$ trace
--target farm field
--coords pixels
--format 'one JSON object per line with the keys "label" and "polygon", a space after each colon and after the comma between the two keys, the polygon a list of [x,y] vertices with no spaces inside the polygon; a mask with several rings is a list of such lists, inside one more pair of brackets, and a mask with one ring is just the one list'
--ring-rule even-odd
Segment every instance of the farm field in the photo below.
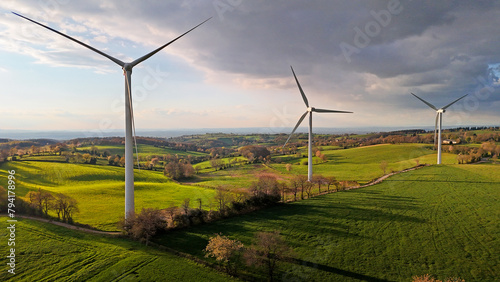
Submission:
{"label": "farm field", "polygon": [[[200,266],[187,259],[154,249],[126,239],[104,237],[72,230],[46,223],[21,218],[16,224],[16,272],[15,276],[7,272],[7,265],[3,264],[0,276],[0,281],[127,281],[232,281],[233,279],[212,269]],[[5,243],[7,239],[6,218],[2,217],[0,221],[0,236]],[[8,254],[6,248],[2,248],[1,255],[5,258]]]}
{"label": "farm field", "polygon": [[[151,145],[142,144],[138,144],[137,148],[139,156],[145,157],[151,155],[164,155],[171,154],[175,155],[176,154],[180,156],[186,156],[190,155],[194,157],[199,156],[203,156],[207,153],[188,151],[183,151],[160,147],[156,147]],[[124,145],[95,145],[101,153],[105,151],[109,151],[113,155],[117,155],[124,156]],[[87,151],[91,149],[91,146],[83,146],[76,148],[80,151]],[[134,156],[136,155],[135,146],[134,148]]]}
{"label": "farm field", "polygon": [[[116,224],[124,212],[124,168],[114,166],[65,163],[57,156],[36,156],[17,161],[0,164],[0,181],[4,181],[8,170],[15,169],[19,178],[18,193],[23,196],[31,190],[43,189],[55,193],[63,193],[78,200],[80,212],[73,217],[76,222],[87,224],[103,230],[117,230]],[[247,188],[262,173],[269,173],[277,175],[279,179],[286,179],[294,175],[307,173],[307,165],[294,165],[291,172],[286,171],[284,163],[266,166],[261,164],[243,165],[236,165],[228,169],[216,171],[210,169],[196,177],[186,185],[171,181],[160,172],[145,170],[135,170],[136,210],[146,207],[166,208],[172,205],[180,205],[186,197],[193,201],[201,197],[205,209],[210,209],[210,203],[215,193],[212,188],[223,186],[238,188]],[[336,147],[326,148],[322,151],[330,159],[325,163],[314,165],[314,172],[328,176],[334,176],[339,180],[354,180],[364,183],[383,174],[380,165],[381,160],[388,161],[388,169],[399,170],[415,166],[417,157],[423,163],[433,163],[435,159],[435,152],[420,144],[404,144],[400,145],[381,145],[340,150]],[[452,164],[455,160],[455,155],[443,154],[443,162]]]}
{"label": "farm field", "polygon": [[500,165],[473,165],[449,165],[433,166],[393,176],[381,184],[361,189],[335,193],[268,209],[246,215],[183,231],[172,232],[157,239],[158,243],[192,254],[201,258],[209,237],[219,233],[241,241],[246,245],[250,245],[254,234],[259,231],[279,230],[294,251],[297,264],[288,263],[282,268],[281,278],[303,281],[351,281],[383,279],[393,281],[409,281],[413,275],[431,274],[442,280],[448,277],[459,277],[468,281],[494,281],[500,276],[499,243],[500,225],[498,221],[500,208]]}
{"label": "farm field", "polygon": [[[231,164],[229,163],[235,162],[237,162],[232,165],[236,166],[244,164],[247,160],[247,158],[240,156],[238,157],[230,157],[222,158],[220,159],[223,164],[226,165]],[[201,168],[200,173],[209,173],[214,171],[214,167],[213,169],[209,161],[202,161],[204,162],[197,163],[192,166],[198,166]]]}
{"label": "farm field", "polygon": [[[124,212],[124,169],[119,167],[50,162],[30,161],[17,161],[0,164],[0,183],[6,183],[7,170],[15,170],[17,178],[17,194],[23,196],[31,190],[43,189],[55,193],[63,193],[77,200],[79,205],[80,212],[74,215],[74,221],[88,225],[104,230],[117,230],[116,224]],[[210,189],[194,186],[187,186],[171,181],[160,172],[145,170],[135,170],[135,200],[136,210],[140,211],[142,207],[149,207],[166,208],[172,205],[180,205],[186,197],[195,200],[200,197],[206,205],[216,192]]]}
{"label": "farm field", "polygon": [[[400,144],[392,145],[388,144],[352,148],[343,150],[324,150],[321,152],[327,156],[329,161],[313,165],[313,170],[315,174],[320,174],[326,176],[334,176],[339,180],[352,180],[363,184],[368,182],[383,175],[383,171],[380,167],[382,161],[387,161],[387,167],[386,172],[397,171],[416,166],[418,160],[420,164],[428,163],[435,164],[437,156],[435,151],[428,149],[429,145],[423,144]],[[281,164],[272,164],[271,167],[284,174],[307,174],[307,165],[302,165],[296,164],[303,161],[307,161],[307,157],[301,158],[293,158],[293,155],[291,160]],[[452,154],[442,153],[442,164],[457,164],[456,155]],[[292,163],[292,169],[290,172],[286,171],[286,163]]]}

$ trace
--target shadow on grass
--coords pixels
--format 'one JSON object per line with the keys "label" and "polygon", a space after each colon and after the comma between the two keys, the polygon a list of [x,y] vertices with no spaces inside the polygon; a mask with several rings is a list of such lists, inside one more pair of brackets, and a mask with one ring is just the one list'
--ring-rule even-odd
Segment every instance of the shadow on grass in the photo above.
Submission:
{"label": "shadow on grass", "polygon": [[[458,183],[477,184],[500,184],[500,182],[496,181],[478,181],[458,180],[433,180],[425,179],[417,180],[413,179],[410,181],[414,182],[431,183]],[[409,180],[403,179],[399,180],[397,179],[394,179],[390,180],[384,180],[387,182],[406,182]]]}
{"label": "shadow on grass", "polygon": [[325,265],[302,260],[298,259],[289,259],[288,261],[294,264],[301,266],[311,266],[316,269],[319,270],[335,274],[360,280],[364,281],[375,282],[379,282],[388,281],[390,280],[381,279],[374,277],[370,276],[341,269]]}

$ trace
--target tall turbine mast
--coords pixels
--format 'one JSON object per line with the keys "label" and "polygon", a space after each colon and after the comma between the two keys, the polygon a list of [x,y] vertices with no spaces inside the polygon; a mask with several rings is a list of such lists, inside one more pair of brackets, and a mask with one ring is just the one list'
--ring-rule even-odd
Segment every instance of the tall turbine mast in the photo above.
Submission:
{"label": "tall turbine mast", "polygon": [[434,142],[435,146],[437,141],[437,151],[438,149],[437,158],[437,164],[441,164],[442,139],[442,116],[445,111],[446,113],[446,109],[452,105],[468,95],[468,94],[465,95],[455,100],[449,104],[439,109],[435,107],[435,106],[419,97],[413,93],[411,93],[411,94],[434,110],[436,111],[435,129],[434,132]]}
{"label": "tall turbine mast", "polygon": [[129,63],[126,63],[103,52],[76,39],[49,27],[26,17],[17,13],[13,12],[12,13],[33,23],[43,27],[85,47],[107,58],[117,64],[123,69],[125,77],[125,218],[134,213],[135,212],[134,201],[134,182],[133,159],[133,141],[135,138],[135,127],[133,117],[133,107],[131,91],[131,82],[132,68],[146,60],[161,50],[209,20],[210,18],[202,22],[174,39],[145,55]]}
{"label": "tall turbine mast", "polygon": [[307,98],[296,76],[292,66],[291,65],[291,69],[298,87],[304,102],[307,108],[305,113],[300,117],[296,125],[283,146],[285,147],[289,140],[301,123],[304,120],[305,116],[309,114],[309,124],[308,145],[308,181],[311,182],[312,180],[312,112],[323,113],[353,113],[348,111],[342,111],[322,109],[315,108],[310,106]]}

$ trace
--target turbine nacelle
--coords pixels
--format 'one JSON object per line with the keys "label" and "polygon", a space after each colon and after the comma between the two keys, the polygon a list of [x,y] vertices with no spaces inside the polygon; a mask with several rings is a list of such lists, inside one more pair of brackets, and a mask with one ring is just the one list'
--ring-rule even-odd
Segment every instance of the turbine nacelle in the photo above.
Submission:
{"label": "turbine nacelle", "polygon": [[437,112],[440,113],[445,113],[446,111],[447,110],[440,108],[442,109],[438,109]]}
{"label": "turbine nacelle", "polygon": [[308,107],[307,110],[307,112],[311,112],[315,111],[315,108],[313,107]]}
{"label": "turbine nacelle", "polygon": [[122,68],[124,71],[125,72],[129,71],[131,72],[133,67],[134,66],[130,63],[125,63]]}

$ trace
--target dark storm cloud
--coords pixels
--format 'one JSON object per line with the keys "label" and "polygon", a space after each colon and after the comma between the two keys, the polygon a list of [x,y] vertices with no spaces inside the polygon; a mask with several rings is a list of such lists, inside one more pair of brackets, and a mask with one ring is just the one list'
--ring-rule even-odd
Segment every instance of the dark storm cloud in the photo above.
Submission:
{"label": "dark storm cloud", "polygon": [[382,109],[387,102],[402,109],[414,107],[410,91],[433,98],[437,105],[447,103],[450,99],[469,93],[483,110],[498,117],[500,105],[498,71],[492,71],[491,66],[500,63],[500,32],[500,1],[468,1],[394,0],[364,1],[360,0],[330,1],[315,1],[191,0],[187,1],[117,1],[74,3],[59,6],[54,21],[69,15],[74,22],[81,22],[93,30],[110,38],[127,40],[154,48],[211,16],[212,20],[196,31],[195,36],[188,36],[168,49],[180,52],[195,65],[219,74],[237,75],[254,79],[282,79],[290,82],[286,84],[277,83],[276,87],[295,88],[289,66],[293,65],[308,93],[335,93],[334,99],[355,103],[362,100],[371,106],[379,105]]}

